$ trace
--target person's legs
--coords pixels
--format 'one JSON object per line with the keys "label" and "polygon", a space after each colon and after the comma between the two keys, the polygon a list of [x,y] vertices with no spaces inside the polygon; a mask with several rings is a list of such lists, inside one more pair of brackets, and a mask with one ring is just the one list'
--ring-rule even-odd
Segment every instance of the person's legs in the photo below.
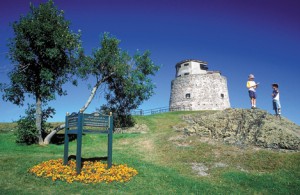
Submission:
{"label": "person's legs", "polygon": [[275,112],[275,115],[279,117],[281,117],[281,108],[280,101],[276,100],[273,100],[273,108]]}
{"label": "person's legs", "polygon": [[280,101],[279,100],[275,100],[277,110],[277,114],[280,115],[281,113],[281,108]]}
{"label": "person's legs", "polygon": [[251,103],[251,108],[255,108],[256,106],[256,95],[254,91],[249,91],[249,95]]}
{"label": "person's legs", "polygon": [[276,117],[278,115],[278,111],[276,102],[277,101],[273,100],[273,109],[275,112]]}

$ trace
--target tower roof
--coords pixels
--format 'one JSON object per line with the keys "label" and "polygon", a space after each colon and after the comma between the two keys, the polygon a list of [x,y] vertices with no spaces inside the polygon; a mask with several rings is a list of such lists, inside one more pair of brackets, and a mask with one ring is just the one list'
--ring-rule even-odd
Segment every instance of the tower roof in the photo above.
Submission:
{"label": "tower roof", "polygon": [[197,62],[202,64],[206,64],[207,66],[207,62],[199,60],[193,59],[185,59],[187,60],[183,60],[177,63],[176,66],[186,62],[192,62],[190,61]]}

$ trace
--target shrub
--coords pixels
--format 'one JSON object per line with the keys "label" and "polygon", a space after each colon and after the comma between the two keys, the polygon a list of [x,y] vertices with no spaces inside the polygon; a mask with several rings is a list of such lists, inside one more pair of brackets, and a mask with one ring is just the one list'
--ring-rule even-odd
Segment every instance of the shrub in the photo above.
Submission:
{"label": "shrub", "polygon": [[111,111],[113,114],[114,129],[115,128],[132,127],[136,124],[134,123],[136,123],[129,110],[125,108],[121,108],[115,109],[117,108],[106,106],[108,105],[104,105],[99,109],[96,110],[99,112],[108,115],[109,115]]}
{"label": "shrub", "polygon": [[37,143],[38,140],[37,135],[37,129],[35,125],[35,110],[33,107],[33,105],[28,105],[28,109],[25,112],[26,116],[21,117],[17,122],[16,141],[17,143],[21,143],[32,144]]}
{"label": "shrub", "polygon": [[[35,105],[29,105],[28,103],[28,107],[25,111],[26,116],[21,117],[17,122],[16,141],[17,143],[30,144],[34,144],[38,142],[38,133],[35,122],[36,120],[35,116],[36,110],[34,106]],[[53,108],[48,107],[46,110],[43,110],[42,115],[43,115],[42,120],[42,129],[45,130],[48,125],[50,124],[46,124],[47,117],[48,118],[53,116],[51,115],[55,113],[55,111]],[[44,134],[46,134],[45,133],[43,130]]]}

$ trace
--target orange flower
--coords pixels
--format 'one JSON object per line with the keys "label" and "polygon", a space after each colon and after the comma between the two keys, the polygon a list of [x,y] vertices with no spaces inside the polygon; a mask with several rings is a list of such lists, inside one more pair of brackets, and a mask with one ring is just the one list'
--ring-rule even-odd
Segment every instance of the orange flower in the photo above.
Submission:
{"label": "orange flower", "polygon": [[126,164],[122,165],[114,165],[109,169],[107,169],[107,165],[99,161],[94,162],[88,161],[84,162],[81,173],[79,174],[76,173],[76,163],[74,160],[70,160],[67,165],[63,165],[63,159],[58,159],[56,160],[51,160],[43,162],[29,169],[29,172],[34,174],[39,177],[51,178],[54,181],[59,179],[66,182],[71,183],[75,181],[85,183],[95,183],[104,182],[108,183],[113,182],[127,182],[133,177],[138,174],[137,170],[127,166]]}

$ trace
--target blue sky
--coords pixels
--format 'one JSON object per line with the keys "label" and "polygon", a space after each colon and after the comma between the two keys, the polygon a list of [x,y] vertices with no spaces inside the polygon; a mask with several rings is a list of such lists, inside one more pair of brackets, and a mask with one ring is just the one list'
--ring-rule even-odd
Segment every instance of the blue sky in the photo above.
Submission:
{"label": "blue sky", "polygon": [[[71,27],[74,31],[81,30],[83,45],[87,54],[91,53],[92,49],[98,47],[101,35],[105,32],[109,32],[121,40],[121,48],[132,54],[138,50],[142,51],[150,50],[155,63],[161,65],[161,69],[153,79],[156,84],[155,95],[139,107],[143,109],[147,109],[168,106],[170,95],[170,84],[175,75],[175,63],[185,59],[196,59],[206,61],[210,70],[218,70],[227,77],[231,107],[236,108],[249,108],[250,106],[246,85],[247,77],[251,72],[261,84],[257,91],[258,95],[257,106],[272,113],[271,96],[271,86],[273,82],[279,83],[283,116],[300,125],[300,107],[299,103],[300,91],[297,87],[300,83],[300,11],[300,1],[296,0],[169,0],[129,0],[55,0],[55,5],[64,11],[66,19],[71,20]],[[0,5],[0,82],[8,82],[7,74],[12,67],[6,56],[8,49],[6,45],[9,38],[13,37],[13,33],[9,23],[18,20],[19,16],[28,12],[30,0],[1,0]],[[56,115],[50,121],[63,121],[66,112],[77,111],[83,106],[89,95],[88,82],[81,81],[79,87],[65,85],[69,95],[58,98],[48,104],[56,109]],[[9,102],[4,102],[1,98],[0,103],[0,122],[10,122],[18,119],[20,115],[24,115],[25,107],[18,107]],[[92,112],[103,103],[103,97],[100,90],[87,112]],[[46,1],[38,0],[32,0],[34,6]],[[34,102],[29,97],[27,102]]]}

